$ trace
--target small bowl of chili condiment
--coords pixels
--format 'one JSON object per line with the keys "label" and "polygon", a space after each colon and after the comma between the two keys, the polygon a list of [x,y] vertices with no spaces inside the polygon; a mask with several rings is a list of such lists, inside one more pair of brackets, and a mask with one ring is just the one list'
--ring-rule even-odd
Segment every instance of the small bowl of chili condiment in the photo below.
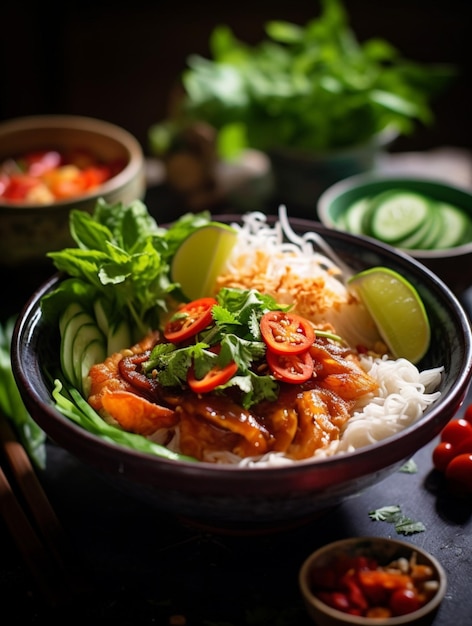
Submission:
{"label": "small bowl of chili condiment", "polygon": [[418,626],[431,623],[445,594],[446,588],[446,575],[440,563],[428,552],[406,541],[376,537],[358,537],[340,540],[326,545],[313,552],[304,562],[299,572],[299,585],[308,613],[318,626],[340,626],[350,624],[361,626],[398,626],[414,624]]}

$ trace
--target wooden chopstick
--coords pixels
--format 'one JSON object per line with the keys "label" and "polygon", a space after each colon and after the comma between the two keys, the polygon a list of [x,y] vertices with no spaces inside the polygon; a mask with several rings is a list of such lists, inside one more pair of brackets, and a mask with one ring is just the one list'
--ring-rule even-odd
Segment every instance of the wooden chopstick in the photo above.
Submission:
{"label": "wooden chopstick", "polygon": [[56,605],[60,603],[64,597],[62,593],[62,583],[49,553],[33,527],[2,468],[0,466],[0,512],[13,538],[39,589],[49,604]]}
{"label": "wooden chopstick", "polygon": [[67,536],[42,486],[26,452],[6,418],[0,412],[0,447],[9,466],[10,472],[0,469],[0,511],[22,555],[46,600],[55,605],[67,601],[79,588],[69,567],[72,554]]}

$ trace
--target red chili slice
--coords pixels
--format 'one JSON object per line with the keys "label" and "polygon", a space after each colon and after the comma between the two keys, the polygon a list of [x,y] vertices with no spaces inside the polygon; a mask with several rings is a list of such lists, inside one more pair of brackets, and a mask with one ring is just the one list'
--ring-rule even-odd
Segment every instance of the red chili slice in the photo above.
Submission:
{"label": "red chili slice", "polygon": [[309,321],[302,317],[294,313],[278,311],[272,311],[263,315],[260,322],[260,326],[263,339],[269,349],[276,354],[299,354],[307,351],[313,343],[315,339],[315,333],[313,327]]}
{"label": "red chili slice", "polygon": [[166,325],[163,333],[165,338],[172,343],[179,343],[197,334],[206,328],[212,321],[212,307],[218,303],[214,298],[204,297],[186,304],[179,308]]}
{"label": "red chili slice", "polygon": [[270,369],[275,378],[283,382],[294,384],[300,384],[307,381],[313,375],[314,367],[313,359],[308,351],[301,354],[288,353],[284,354],[277,354],[269,350],[266,352],[266,359]]}
{"label": "red chili slice", "polygon": [[221,368],[217,366],[213,367],[203,378],[199,379],[195,378],[195,372],[193,366],[188,370],[187,377],[187,382],[191,390],[196,393],[207,393],[219,386],[229,381],[238,371],[238,365],[233,361]]}

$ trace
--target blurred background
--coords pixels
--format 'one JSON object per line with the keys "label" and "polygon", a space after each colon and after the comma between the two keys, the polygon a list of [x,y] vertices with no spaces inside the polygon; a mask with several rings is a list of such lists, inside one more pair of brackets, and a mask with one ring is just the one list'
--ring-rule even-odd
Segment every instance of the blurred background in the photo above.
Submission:
{"label": "blurred background", "polygon": [[[10,3],[2,9],[2,32],[0,40],[0,119],[43,113],[81,114],[104,119],[122,126],[135,135],[147,152],[149,127],[167,115],[170,95],[190,53],[208,54],[208,38],[214,27],[222,23],[230,25],[237,36],[253,44],[263,37],[263,26],[268,20],[283,19],[302,24],[319,14],[319,1],[295,0],[288,1],[239,0],[234,3],[221,3],[211,10],[200,3],[183,0],[179,2],[143,0],[129,2],[102,0],[81,0],[80,9],[70,2],[61,4],[60,9],[46,10],[44,3]],[[470,149],[472,145],[471,102],[471,58],[470,51],[472,4],[469,0],[345,0],[352,28],[360,41],[376,36],[386,39],[408,59],[428,63],[444,62],[455,64],[460,72],[453,85],[433,103],[436,121],[432,127],[418,127],[413,135],[399,138],[391,149],[398,151],[419,150],[448,146]]]}

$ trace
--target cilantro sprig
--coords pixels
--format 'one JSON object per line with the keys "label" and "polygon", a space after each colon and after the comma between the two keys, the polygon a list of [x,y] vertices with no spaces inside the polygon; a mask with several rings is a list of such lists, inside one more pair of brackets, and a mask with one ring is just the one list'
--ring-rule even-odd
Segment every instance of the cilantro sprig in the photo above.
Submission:
{"label": "cilantro sprig", "polygon": [[[212,309],[212,324],[196,336],[192,344],[181,347],[171,343],[158,344],[153,348],[148,361],[142,364],[143,373],[154,374],[163,386],[185,386],[189,368],[193,366],[197,378],[203,378],[214,366],[222,368],[232,361],[238,365],[238,373],[227,382],[215,388],[215,392],[222,392],[230,388],[236,388],[240,393],[242,406],[246,408],[263,400],[274,401],[278,396],[278,383],[268,374],[254,372],[252,366],[264,357],[266,348],[261,336],[259,321],[266,312],[273,310],[285,310],[289,308],[279,305],[272,297],[253,290],[244,290],[224,287],[217,295],[217,304]],[[216,344],[219,348],[218,353],[210,349]]]}
{"label": "cilantro sprig", "polygon": [[398,534],[409,535],[425,531],[426,529],[422,522],[413,520],[404,514],[399,505],[389,505],[370,511],[368,516],[374,521],[381,521],[393,524],[395,529]]}

